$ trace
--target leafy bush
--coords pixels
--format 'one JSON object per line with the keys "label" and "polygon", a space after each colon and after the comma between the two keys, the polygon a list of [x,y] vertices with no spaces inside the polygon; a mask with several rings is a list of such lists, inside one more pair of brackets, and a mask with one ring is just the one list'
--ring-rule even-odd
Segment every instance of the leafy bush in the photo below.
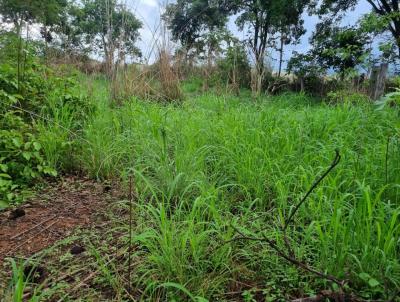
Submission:
{"label": "leafy bush", "polygon": [[379,110],[389,106],[389,107],[393,107],[400,108],[400,88],[395,88],[395,91],[391,93],[387,94],[378,101],[376,103],[378,111]]}
{"label": "leafy bush", "polygon": [[[28,48],[23,68],[18,69],[12,57],[8,58],[6,63],[0,64],[0,186],[0,207],[5,207],[12,203],[18,202],[23,199],[22,194],[26,188],[42,177],[58,175],[55,168],[61,167],[54,159],[54,153],[64,156],[68,161],[69,157],[65,156],[70,150],[70,133],[82,128],[84,120],[93,112],[94,108],[86,96],[81,94],[77,88],[79,84],[75,79],[57,76],[56,72],[41,64],[32,55]],[[54,123],[64,132],[55,131]],[[5,52],[6,48],[0,49],[0,55]],[[48,131],[52,131],[53,135],[49,135]]]}
{"label": "leafy bush", "polygon": [[220,71],[218,75],[219,79],[223,81],[223,83],[228,83],[234,85],[238,85],[238,87],[243,87],[250,88],[250,74],[251,70],[249,62],[247,56],[246,50],[243,45],[236,44],[233,46],[229,46],[227,50],[224,58],[220,59],[217,63]]}
{"label": "leafy bush", "polygon": [[25,185],[30,184],[35,180],[45,175],[57,176],[57,172],[48,165],[42,154],[42,147],[33,134],[32,127],[28,124],[19,116],[17,111],[10,111],[0,115],[0,178],[0,208],[7,206],[9,203],[19,201],[18,190],[24,188]]}
{"label": "leafy bush", "polygon": [[327,103],[332,104],[352,104],[354,105],[359,104],[363,104],[369,101],[368,97],[364,94],[358,92],[354,92],[347,90],[339,90],[337,91],[332,91],[327,94],[327,98],[326,99]]}

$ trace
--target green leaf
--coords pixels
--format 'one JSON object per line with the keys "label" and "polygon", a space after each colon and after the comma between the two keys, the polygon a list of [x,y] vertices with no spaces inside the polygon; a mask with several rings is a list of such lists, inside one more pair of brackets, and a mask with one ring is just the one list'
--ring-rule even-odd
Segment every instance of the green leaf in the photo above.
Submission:
{"label": "green leaf", "polygon": [[33,155],[36,156],[34,157],[40,161],[43,161],[43,159],[39,152],[35,151],[34,153],[33,151]]}
{"label": "green leaf", "polygon": [[6,173],[8,171],[8,167],[7,164],[0,164],[0,169],[1,171]]}
{"label": "green leaf", "polygon": [[364,273],[360,273],[359,276],[362,280],[367,281],[371,278],[369,274],[362,272]]}
{"label": "green leaf", "polygon": [[22,156],[28,161],[32,158],[32,153],[30,152],[22,152]]}
{"label": "green leaf", "polygon": [[371,287],[375,287],[380,285],[379,281],[373,278],[370,278],[368,282],[369,286]]}
{"label": "green leaf", "polygon": [[6,201],[2,200],[0,200],[0,209],[4,209],[8,207],[9,205],[10,204]]}
{"label": "green leaf", "polygon": [[8,200],[11,201],[14,199],[15,195],[14,193],[9,193],[6,195]]}
{"label": "green leaf", "polygon": [[48,167],[44,167],[43,169],[43,173],[56,177],[57,175],[57,171],[55,169]]}
{"label": "green leaf", "polygon": [[12,141],[14,145],[15,146],[19,148],[22,146],[22,143],[20,139],[18,138],[13,138]]}
{"label": "green leaf", "polygon": [[36,151],[40,151],[42,147],[40,143],[38,142],[33,142],[33,145]]}
{"label": "green leaf", "polygon": [[11,176],[5,173],[0,173],[0,178],[12,179],[11,178]]}

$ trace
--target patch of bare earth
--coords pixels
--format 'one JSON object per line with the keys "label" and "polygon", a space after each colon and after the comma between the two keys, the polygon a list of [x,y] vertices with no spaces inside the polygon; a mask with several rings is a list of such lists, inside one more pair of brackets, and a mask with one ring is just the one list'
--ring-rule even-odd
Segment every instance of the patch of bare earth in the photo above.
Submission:
{"label": "patch of bare earth", "polygon": [[84,179],[70,176],[63,179],[55,186],[49,187],[36,195],[32,200],[17,209],[13,209],[0,213],[0,264],[7,257],[19,257],[26,258],[54,244],[55,242],[68,236],[78,227],[84,227],[92,225],[95,221],[99,210],[103,209],[106,202],[104,190],[103,186],[88,179]]}

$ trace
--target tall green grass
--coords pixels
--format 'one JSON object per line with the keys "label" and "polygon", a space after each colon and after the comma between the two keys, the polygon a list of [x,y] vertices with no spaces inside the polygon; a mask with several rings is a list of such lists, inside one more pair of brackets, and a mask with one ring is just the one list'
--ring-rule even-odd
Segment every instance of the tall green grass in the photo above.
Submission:
{"label": "tall green grass", "polygon": [[255,100],[207,95],[186,101],[180,106],[158,104],[132,100],[117,108],[110,108],[105,98],[99,102],[97,112],[85,126],[82,134],[87,143],[82,143],[79,161],[82,169],[92,176],[99,179],[127,177],[128,171],[134,169],[139,204],[133,241],[138,245],[142,260],[135,269],[141,277],[131,281],[141,290],[144,299],[164,298],[182,300],[235,300],[240,293],[254,293],[274,300],[311,294],[333,285],[317,277],[299,270],[288,264],[261,242],[229,241],[236,235],[232,224],[250,233],[261,230],[282,245],[281,229],[290,212],[317,177],[329,166],[337,148],[343,160],[312,194],[300,209],[288,231],[296,256],[319,270],[349,281],[349,287],[367,299],[378,298],[389,299],[400,287],[400,223],[400,161],[399,120],[395,111],[374,111],[373,106],[344,104],[335,106],[317,103],[303,95],[290,95]]}

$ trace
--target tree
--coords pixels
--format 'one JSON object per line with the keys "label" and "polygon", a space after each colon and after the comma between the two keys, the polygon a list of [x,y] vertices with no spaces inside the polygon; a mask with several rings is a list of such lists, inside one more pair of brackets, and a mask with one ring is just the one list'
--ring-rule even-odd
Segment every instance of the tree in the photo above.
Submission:
{"label": "tree", "polygon": [[[373,11],[385,21],[386,25],[386,30],[390,31],[394,39],[398,49],[398,54],[400,57],[400,0],[366,0],[371,6]],[[321,14],[325,14],[330,13],[336,16],[343,12],[347,10],[355,7],[359,1],[357,0],[323,0],[323,1],[318,11]],[[315,7],[318,4],[314,3]]]}
{"label": "tree", "polygon": [[225,51],[225,56],[218,61],[218,66],[221,73],[220,78],[228,84],[237,95],[239,95],[240,87],[248,87],[250,75],[250,66],[247,55],[246,50],[243,44],[236,39],[232,38],[227,47]]}
{"label": "tree", "polygon": [[4,22],[10,22],[14,24],[18,36],[21,36],[22,27],[24,22],[29,23],[36,22],[41,23],[45,26],[53,25],[59,21],[63,10],[67,4],[67,0],[33,0],[29,1],[23,0],[0,0],[0,14]]}
{"label": "tree", "polygon": [[80,29],[81,35],[84,39],[86,43],[91,45],[94,50],[103,54],[105,59],[107,72],[110,76],[113,72],[114,66],[116,62],[116,55],[118,52],[118,60],[123,61],[127,55],[133,57],[141,55],[135,44],[139,37],[139,30],[142,25],[132,12],[128,10],[125,6],[120,4],[115,0],[83,0],[81,6],[74,9],[74,18],[72,22],[75,27]]}
{"label": "tree", "polygon": [[279,53],[279,58],[278,77],[282,76],[281,75],[283,59],[284,47],[285,45],[289,45],[294,43],[298,43],[301,36],[305,34],[304,21],[301,17],[306,5],[308,4],[308,1],[296,1],[291,0],[287,1],[279,1],[281,6],[282,17],[277,25],[277,34],[279,34],[278,43],[275,47]]}
{"label": "tree", "polygon": [[167,27],[171,32],[173,40],[181,43],[183,50],[185,59],[187,64],[189,53],[192,49],[199,55],[204,54],[208,67],[204,69],[205,75],[205,80],[203,84],[204,91],[208,89],[208,82],[215,55],[220,49],[221,44],[229,35],[225,27],[227,20],[227,16],[229,12],[228,6],[221,2],[205,0],[179,0],[175,3],[169,4],[163,17],[167,24]]}
{"label": "tree", "polygon": [[316,59],[319,65],[327,70],[331,68],[339,73],[342,79],[348,71],[352,70],[364,61],[368,55],[369,50],[367,48],[369,40],[369,36],[358,27],[347,27],[341,28],[335,25],[328,25],[325,23],[317,24],[316,30],[311,39],[311,43],[313,47],[310,54]]}
{"label": "tree", "polygon": [[216,37],[218,36],[223,38],[225,31],[225,27],[227,20],[228,10],[217,2],[211,2],[207,0],[178,0],[177,2],[167,5],[165,13],[163,17],[167,24],[167,27],[171,32],[173,40],[180,43],[185,53],[185,58],[188,59],[189,53],[192,49],[198,54],[204,52],[208,52],[208,64],[210,64],[212,55],[214,50],[218,49],[221,43]]}
{"label": "tree", "polygon": [[395,41],[393,39],[391,34],[387,35],[388,19],[377,14],[372,12],[363,16],[360,21],[360,29],[367,34],[371,36],[371,43],[373,43],[375,38],[379,36],[378,44],[378,48],[381,52],[379,57],[373,56],[372,51],[369,60],[369,67],[374,66],[375,64],[384,62],[387,63],[395,63],[398,58],[398,48]]}
{"label": "tree", "polygon": [[224,27],[227,21],[227,17],[229,10],[227,6],[215,1],[203,0],[177,0],[177,2],[169,4],[163,17],[167,24],[168,29],[170,30],[174,41],[179,41],[184,48],[185,46],[188,50],[196,45],[199,39],[201,39],[204,34]]}
{"label": "tree", "polygon": [[22,28],[25,22],[27,25],[27,37],[28,35],[28,25],[34,22],[42,23],[46,29],[44,37],[45,37],[46,45],[49,38],[47,32],[47,27],[54,24],[59,21],[63,10],[67,4],[66,0],[33,0],[29,1],[23,0],[0,0],[0,13],[3,22],[13,23],[16,31],[16,33],[19,38],[17,53],[17,73],[18,88],[20,83],[22,56],[23,41],[22,36]]}
{"label": "tree", "polygon": [[305,91],[305,79],[312,77],[319,77],[324,71],[318,63],[315,58],[311,53],[303,54],[298,53],[294,52],[292,56],[287,65],[287,71],[297,76],[300,81],[301,91]]}
{"label": "tree", "polygon": [[[260,94],[265,71],[264,68],[264,62],[267,48],[274,40],[274,34],[281,31],[282,41],[286,41],[282,36],[287,35],[288,38],[293,32],[302,32],[298,29],[302,27],[301,16],[308,1],[300,0],[284,0],[280,1],[272,0],[236,0],[236,6],[232,7],[234,13],[241,13],[237,19],[236,23],[242,31],[247,27],[250,29],[249,32],[248,42],[254,56],[255,70],[252,79],[252,85],[253,91],[256,95]],[[281,48],[283,54],[283,44]]]}

